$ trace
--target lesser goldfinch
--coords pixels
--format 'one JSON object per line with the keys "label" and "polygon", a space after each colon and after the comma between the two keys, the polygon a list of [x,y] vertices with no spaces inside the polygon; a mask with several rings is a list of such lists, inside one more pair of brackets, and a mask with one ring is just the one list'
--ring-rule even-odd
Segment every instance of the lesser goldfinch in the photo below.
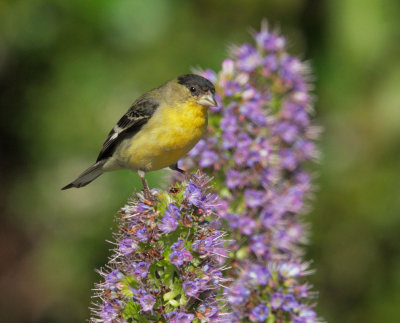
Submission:
{"label": "lesser goldfinch", "polygon": [[135,101],[126,113],[111,130],[106,139],[95,163],[81,174],[77,179],[61,189],[65,190],[74,187],[79,188],[88,184],[105,172],[123,169],[128,169],[138,172],[144,187],[145,195],[150,194],[145,179],[145,172],[161,169],[167,167],[180,171],[177,165],[177,161],[190,150],[200,139],[206,130],[208,107],[217,105],[214,96],[216,90],[210,81],[198,75],[192,74],[187,74],[178,77],[146,93]]}

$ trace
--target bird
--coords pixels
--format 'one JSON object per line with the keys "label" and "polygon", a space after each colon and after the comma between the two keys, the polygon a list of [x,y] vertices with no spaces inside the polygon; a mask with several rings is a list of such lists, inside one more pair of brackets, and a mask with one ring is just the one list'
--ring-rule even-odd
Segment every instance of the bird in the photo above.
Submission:
{"label": "bird", "polygon": [[183,174],[184,171],[179,168],[177,162],[181,158],[194,147],[197,142],[201,139],[207,128],[209,107],[218,106],[215,97],[215,86],[207,79],[197,74],[185,74],[173,79],[154,89],[147,92],[136,100],[109,133],[104,143],[95,163],[78,176],[75,180],[62,188],[62,190],[84,187],[104,173],[122,169],[127,169],[138,173],[144,189],[144,195],[148,200],[152,196],[148,187],[144,173],[168,167]]}

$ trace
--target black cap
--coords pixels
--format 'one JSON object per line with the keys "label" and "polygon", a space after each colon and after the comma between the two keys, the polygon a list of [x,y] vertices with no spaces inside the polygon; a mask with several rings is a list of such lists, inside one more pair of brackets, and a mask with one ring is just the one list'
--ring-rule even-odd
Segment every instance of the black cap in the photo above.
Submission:
{"label": "black cap", "polygon": [[189,89],[194,88],[199,92],[206,93],[204,92],[210,91],[213,95],[215,92],[215,88],[213,84],[210,81],[203,77],[199,75],[193,74],[186,74],[178,77],[178,83],[183,85],[187,87]]}

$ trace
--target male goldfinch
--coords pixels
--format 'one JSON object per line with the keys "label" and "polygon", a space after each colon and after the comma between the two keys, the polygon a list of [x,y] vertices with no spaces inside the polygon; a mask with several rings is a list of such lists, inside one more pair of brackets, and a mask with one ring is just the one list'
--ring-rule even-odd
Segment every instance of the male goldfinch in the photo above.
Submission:
{"label": "male goldfinch", "polygon": [[79,188],[88,184],[105,172],[123,169],[128,169],[138,172],[144,187],[145,195],[149,196],[149,190],[144,177],[146,172],[168,167],[182,172],[177,166],[177,161],[194,147],[205,132],[207,125],[207,115],[208,107],[217,105],[214,97],[215,89],[212,83],[199,75],[186,74],[169,81],[159,87],[148,92],[135,101],[127,112],[118,122],[110,132],[100,152],[96,162],[71,183],[61,189],[65,190],[73,187]]}

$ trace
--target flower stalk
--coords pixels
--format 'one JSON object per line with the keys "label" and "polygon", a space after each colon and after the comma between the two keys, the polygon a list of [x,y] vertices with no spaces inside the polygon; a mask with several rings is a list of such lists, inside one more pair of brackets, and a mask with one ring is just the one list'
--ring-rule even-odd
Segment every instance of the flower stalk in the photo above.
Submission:
{"label": "flower stalk", "polygon": [[231,270],[226,273],[233,281],[223,292],[232,312],[228,322],[314,322],[319,321],[313,309],[315,294],[311,290],[304,277],[310,273],[308,263],[303,260],[303,245],[307,242],[308,230],[302,219],[308,210],[307,205],[312,192],[311,174],[309,170],[310,162],[317,161],[319,153],[315,143],[319,133],[319,128],[313,125],[310,118],[313,112],[309,69],[307,65],[287,52],[285,38],[271,30],[264,24],[260,32],[252,34],[254,43],[231,47],[231,57],[223,61],[221,70],[217,73],[207,69],[201,73],[216,85],[218,106],[212,109],[207,137],[201,140],[180,164],[183,169],[201,169],[215,178],[216,188],[223,201],[218,212],[224,218],[227,232],[232,241],[229,245]]}
{"label": "flower stalk", "polygon": [[220,321],[222,313],[219,308],[221,288],[226,280],[223,276],[224,262],[227,252],[224,246],[224,233],[218,229],[218,196],[209,192],[209,178],[203,174],[197,173],[188,180],[174,185],[167,191],[153,190],[154,202],[146,201],[142,194],[138,194],[121,209],[118,216],[118,231],[114,234],[115,246],[107,266],[99,271],[104,280],[95,287],[97,301],[92,311],[91,322],[126,322],[130,321],[145,322],[198,322],[206,320]]}

